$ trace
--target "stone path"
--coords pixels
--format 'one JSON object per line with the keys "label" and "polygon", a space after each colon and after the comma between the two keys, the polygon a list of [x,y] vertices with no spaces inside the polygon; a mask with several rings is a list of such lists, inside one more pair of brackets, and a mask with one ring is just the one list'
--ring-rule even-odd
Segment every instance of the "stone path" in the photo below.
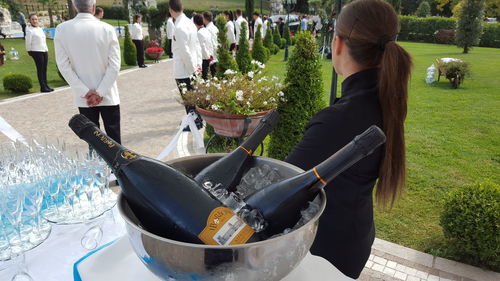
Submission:
{"label": "stone path", "polygon": [[[183,106],[177,102],[178,94],[171,70],[171,61],[164,61],[140,70],[136,68],[122,72],[118,80],[121,99],[122,133],[122,138],[124,145],[147,156],[156,157],[170,140],[177,131],[181,118],[185,114]],[[359,280],[368,281],[386,280],[391,281],[446,281],[450,280],[463,281],[495,281],[500,280],[500,273],[486,271],[478,268],[433,256],[382,240],[376,239],[372,249],[372,253]],[[86,144],[77,138],[67,125],[69,118],[78,111],[72,104],[72,98],[70,89],[66,87],[49,94],[33,94],[12,99],[0,101],[0,115],[23,135],[42,139],[46,136],[50,138],[58,137],[64,139],[68,144],[86,149]],[[186,156],[201,153],[193,148],[190,133],[182,133],[177,148],[168,158]],[[9,140],[0,133],[0,144]]]}

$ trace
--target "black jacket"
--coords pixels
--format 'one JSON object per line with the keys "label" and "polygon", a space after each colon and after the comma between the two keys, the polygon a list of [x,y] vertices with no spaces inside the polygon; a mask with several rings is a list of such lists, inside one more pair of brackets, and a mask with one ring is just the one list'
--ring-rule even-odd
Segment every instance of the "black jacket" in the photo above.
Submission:
{"label": "black jacket", "polygon": [[[378,148],[373,154],[365,158],[338,176],[324,188],[327,194],[327,206],[320,219],[318,233],[311,250],[313,254],[321,256],[328,260],[342,272],[353,279],[358,277],[368,259],[375,234],[373,216],[372,192],[378,176],[382,155],[382,148]],[[324,160],[341,148],[372,125],[376,125],[382,128],[382,113],[378,98],[378,69],[368,69],[349,76],[342,84],[342,97],[336,100],[333,105],[324,109],[315,115],[308,124],[303,138],[285,160],[305,170],[310,169]]]}

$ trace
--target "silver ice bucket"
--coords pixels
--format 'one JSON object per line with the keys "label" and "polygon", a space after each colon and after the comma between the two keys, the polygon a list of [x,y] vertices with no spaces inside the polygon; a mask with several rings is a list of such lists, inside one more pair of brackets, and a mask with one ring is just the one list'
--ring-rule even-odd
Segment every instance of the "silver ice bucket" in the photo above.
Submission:
{"label": "silver ice bucket", "polygon": [[[163,280],[178,280],[249,281],[276,281],[280,280],[290,273],[303,259],[309,250],[315,238],[319,218],[326,205],[326,198],[323,191],[314,199],[320,206],[320,210],[313,219],[299,229],[278,237],[259,242],[233,246],[216,246],[186,243],[168,239],[155,235],[138,226],[138,221],[124,197],[120,195],[118,205],[121,214],[125,221],[129,239],[135,252],[150,271]],[[188,174],[194,175],[210,164],[223,156],[225,154],[208,154],[177,159],[168,163]],[[283,177],[290,177],[304,171],[299,168],[284,162],[264,157],[253,157],[251,166],[267,164],[277,169]]]}

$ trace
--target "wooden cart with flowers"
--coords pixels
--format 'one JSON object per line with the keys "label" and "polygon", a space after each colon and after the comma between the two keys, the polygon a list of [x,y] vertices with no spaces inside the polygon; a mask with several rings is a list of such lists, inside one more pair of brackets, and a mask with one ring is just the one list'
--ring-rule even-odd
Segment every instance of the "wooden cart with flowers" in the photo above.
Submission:
{"label": "wooden cart with flowers", "polygon": [[[210,138],[206,145],[207,152],[216,134],[217,135],[223,137],[236,139],[240,142],[252,133],[262,119],[270,110],[275,109],[280,101],[284,101],[284,94],[282,90],[284,87],[276,76],[270,77],[263,75],[262,69],[266,66],[256,61],[252,61],[253,71],[243,74],[228,69],[220,79],[216,77],[205,81],[201,79],[194,81],[193,86],[193,90],[182,89],[182,102],[186,105],[190,105],[195,106],[197,111],[206,122],[214,128],[215,135]],[[261,152],[263,152],[263,144]]]}

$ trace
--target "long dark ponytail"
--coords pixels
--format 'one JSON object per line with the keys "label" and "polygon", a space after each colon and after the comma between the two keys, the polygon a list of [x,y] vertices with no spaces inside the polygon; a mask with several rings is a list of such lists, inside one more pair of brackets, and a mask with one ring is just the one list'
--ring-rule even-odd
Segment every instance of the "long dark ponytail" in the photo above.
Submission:
{"label": "long dark ponytail", "polygon": [[387,138],[384,155],[380,169],[376,192],[377,202],[383,205],[392,204],[401,192],[405,184],[406,174],[404,123],[407,112],[408,86],[412,65],[411,56],[395,42],[399,29],[399,21],[396,13],[391,5],[382,0],[355,0],[344,7],[338,18],[336,26],[336,35],[345,40],[352,58],[360,65],[367,68],[374,67],[379,67],[379,98],[383,115],[383,130]]}

